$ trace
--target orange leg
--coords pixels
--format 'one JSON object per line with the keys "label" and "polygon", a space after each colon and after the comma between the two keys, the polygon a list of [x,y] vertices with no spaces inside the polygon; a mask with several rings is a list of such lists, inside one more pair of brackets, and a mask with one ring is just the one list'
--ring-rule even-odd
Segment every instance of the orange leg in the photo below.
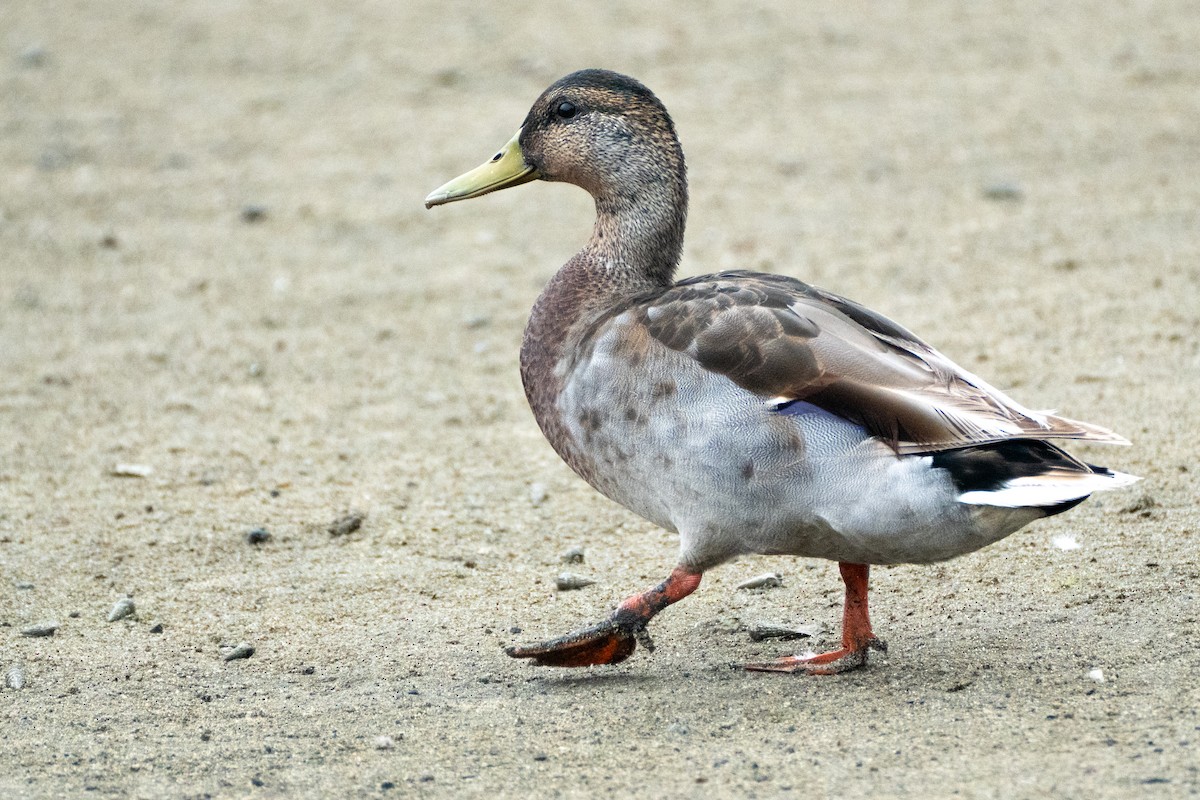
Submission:
{"label": "orange leg", "polygon": [[847,563],[841,562],[839,568],[846,589],[843,619],[842,648],[834,651],[810,656],[786,656],[770,662],[745,664],[746,670],[792,673],[801,672],[811,674],[833,674],[851,670],[866,665],[869,650],[886,651],[886,643],[874,637],[869,619],[868,600],[869,565]]}
{"label": "orange leg", "polygon": [[598,664],[615,664],[625,660],[633,653],[639,640],[650,650],[654,649],[645,628],[653,617],[665,608],[691,594],[700,584],[702,574],[678,565],[666,580],[657,586],[623,601],[608,619],[596,625],[542,643],[507,648],[507,654],[515,658],[530,658],[539,666],[580,667]]}

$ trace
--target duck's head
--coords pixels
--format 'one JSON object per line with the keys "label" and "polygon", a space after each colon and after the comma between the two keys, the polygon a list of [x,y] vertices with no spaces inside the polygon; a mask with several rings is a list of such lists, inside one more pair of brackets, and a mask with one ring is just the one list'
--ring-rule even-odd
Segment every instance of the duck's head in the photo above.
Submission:
{"label": "duck's head", "polygon": [[638,81],[615,72],[591,69],[569,74],[546,89],[531,108],[517,134],[487,162],[436,189],[425,200],[426,207],[472,198],[537,179],[570,182],[588,190],[599,202],[634,203],[646,192],[678,194],[673,202],[686,205],[683,155],[670,117],[659,99]]}

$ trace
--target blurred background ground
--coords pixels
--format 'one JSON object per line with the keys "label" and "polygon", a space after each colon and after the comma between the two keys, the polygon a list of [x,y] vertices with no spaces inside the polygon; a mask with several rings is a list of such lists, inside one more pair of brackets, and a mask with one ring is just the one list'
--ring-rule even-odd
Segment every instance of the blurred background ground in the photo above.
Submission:
{"label": "blurred background ground", "polygon": [[[458,2],[9,2],[0,5],[0,671],[0,794],[9,797],[307,796],[1180,797],[1200,794],[1197,632],[1200,333],[1200,17],[1190,3],[1060,4],[555,4],[509,7]],[[591,229],[590,200],[573,187],[540,184],[428,213],[420,203],[429,189],[483,160],[510,136],[541,89],[564,73],[591,65],[640,77],[673,111],[689,160],[693,203],[682,275],[739,267],[786,273],[850,296],[895,318],[1027,404],[1110,426],[1135,440],[1132,449],[1077,448],[1077,453],[1146,479],[952,564],[875,571],[875,625],[892,652],[861,672],[826,680],[746,674],[728,667],[808,645],[749,640],[758,622],[821,623],[836,637],[841,590],[833,564],[754,557],[713,572],[699,593],[654,622],[658,650],[613,668],[543,672],[505,658],[500,647],[596,621],[616,600],[663,577],[673,562],[673,539],[595,494],[558,462],[527,411],[515,367],[520,333],[536,292]],[[560,553],[577,545],[595,586],[557,594]],[[748,593],[736,583],[769,569],[783,574],[783,588]],[[136,615],[107,623],[112,604],[129,594]],[[355,511],[362,527],[334,536],[328,526]],[[255,646],[251,659],[221,660],[239,642]],[[20,635],[46,621],[59,626],[51,638]]]}

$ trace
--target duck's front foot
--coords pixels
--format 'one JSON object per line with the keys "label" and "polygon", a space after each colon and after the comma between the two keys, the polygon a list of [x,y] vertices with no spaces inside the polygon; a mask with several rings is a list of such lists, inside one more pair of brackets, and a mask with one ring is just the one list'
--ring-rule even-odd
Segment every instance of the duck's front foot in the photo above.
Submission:
{"label": "duck's front foot", "polygon": [[846,647],[830,652],[807,656],[785,656],[772,661],[746,664],[742,667],[749,671],[788,673],[788,674],[801,673],[817,675],[829,675],[850,671],[866,665],[869,651],[874,650],[887,653],[886,642],[872,637],[863,646],[851,649]]}
{"label": "duck's front foot", "polygon": [[745,670],[782,673],[837,674],[859,668],[867,663],[869,650],[886,652],[887,646],[885,642],[875,637],[870,624],[867,599],[869,578],[869,565],[841,562],[839,568],[846,589],[843,616],[842,647],[837,650],[820,654],[804,656],[787,656],[768,662],[744,664]]}
{"label": "duck's front foot", "polygon": [[646,636],[644,628],[638,629],[616,615],[599,624],[541,643],[506,648],[506,653],[513,658],[530,658],[538,666],[571,667],[582,667],[600,664],[616,664],[625,660],[635,651],[638,640]]}

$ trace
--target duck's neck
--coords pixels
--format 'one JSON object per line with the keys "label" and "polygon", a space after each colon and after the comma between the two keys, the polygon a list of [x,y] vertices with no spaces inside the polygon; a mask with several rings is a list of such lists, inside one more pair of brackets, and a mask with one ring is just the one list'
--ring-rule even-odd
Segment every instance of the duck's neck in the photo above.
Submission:
{"label": "duck's neck", "polygon": [[596,274],[589,275],[590,283],[600,290],[637,293],[670,286],[681,255],[687,208],[687,193],[682,174],[669,174],[650,184],[642,184],[635,195],[616,192],[598,192],[595,197],[597,215],[590,240],[573,264]]}
{"label": "duck's neck", "polygon": [[629,298],[670,287],[681,254],[687,206],[686,184],[680,164],[679,172],[668,173],[673,180],[663,179],[641,184],[637,193],[593,191],[597,214],[591,237],[586,246],[554,274],[534,305],[525,333],[522,362],[539,361],[554,364],[562,356],[571,336],[599,316],[619,308]]}
{"label": "duck's neck", "polygon": [[671,146],[656,150],[651,158],[637,151],[607,172],[605,186],[586,186],[596,204],[596,218],[589,242],[554,275],[534,305],[525,333],[521,359],[527,390],[531,371],[538,372],[547,388],[545,377],[572,344],[572,338],[597,317],[617,309],[630,297],[670,287],[680,258],[687,211],[687,182],[682,152],[672,134]]}

